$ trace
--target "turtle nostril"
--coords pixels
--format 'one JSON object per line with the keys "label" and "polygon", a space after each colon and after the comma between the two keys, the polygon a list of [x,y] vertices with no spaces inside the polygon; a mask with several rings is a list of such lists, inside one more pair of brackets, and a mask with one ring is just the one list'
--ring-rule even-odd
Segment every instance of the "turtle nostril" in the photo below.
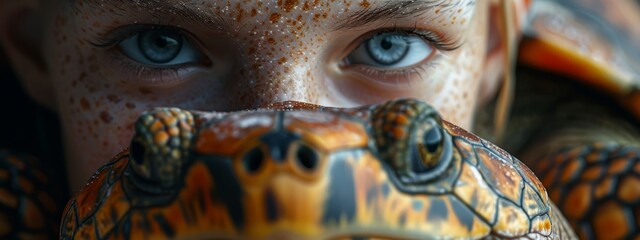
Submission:
{"label": "turtle nostril", "polygon": [[245,155],[243,159],[243,162],[245,170],[249,173],[254,173],[258,171],[262,165],[263,161],[264,161],[264,157],[263,153],[260,148],[254,148]]}
{"label": "turtle nostril", "polygon": [[139,165],[143,164],[144,160],[145,153],[145,149],[143,145],[138,141],[134,141],[136,140],[132,141],[130,148],[130,155],[134,162]]}
{"label": "turtle nostril", "polygon": [[318,157],[315,151],[309,147],[307,146],[301,145],[296,154],[296,157],[299,164],[307,170],[313,170],[318,164]]}

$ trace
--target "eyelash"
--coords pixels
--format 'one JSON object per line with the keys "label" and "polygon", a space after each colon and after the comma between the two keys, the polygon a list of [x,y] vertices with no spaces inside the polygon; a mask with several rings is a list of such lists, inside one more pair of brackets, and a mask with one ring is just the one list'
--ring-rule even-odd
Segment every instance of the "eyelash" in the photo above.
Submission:
{"label": "eyelash", "polygon": [[[182,81],[179,71],[184,70],[186,66],[182,65],[161,67],[149,66],[136,62],[119,53],[112,55],[114,61],[121,65],[122,69],[130,76],[135,76],[136,81],[141,81],[141,84],[152,84],[156,86],[168,85]],[[434,47],[434,50],[445,52],[453,51],[461,47],[462,43],[458,40],[446,38],[432,31],[426,31],[415,28],[399,28],[395,26],[391,28],[376,29],[365,34],[354,42],[356,47],[362,44],[376,34],[380,34],[390,32],[402,34],[413,35],[421,38],[427,43]],[[359,68],[359,72],[366,73],[366,78],[373,79],[386,79],[390,76],[394,77],[396,82],[403,82],[409,85],[417,79],[425,79],[423,75],[427,75],[428,70],[436,66],[438,61],[427,61],[421,65],[405,69],[379,69],[368,66],[345,66],[347,61],[342,61],[340,65],[344,67]],[[166,25],[136,24],[120,28],[113,31],[105,36],[97,37],[91,44],[97,47],[109,49],[116,47],[119,43],[132,36],[146,30],[171,30],[179,33],[197,46],[196,42],[193,35],[180,28]],[[355,48],[352,47],[346,54],[350,54]],[[391,80],[380,80],[387,83]]]}
{"label": "eyelash", "polygon": [[[428,79],[423,76],[428,75],[428,71],[435,68],[439,62],[432,59],[441,57],[437,55],[429,58],[431,60],[414,67],[403,69],[381,69],[369,66],[359,65],[350,65],[344,56],[340,66],[346,68],[359,69],[358,72],[368,79],[388,84],[391,80],[380,76],[393,76],[396,84],[401,83],[410,86],[419,79]],[[421,38],[440,52],[446,52],[455,51],[463,45],[461,41],[457,39],[450,39],[443,36],[432,31],[427,31],[421,30],[416,27],[410,29],[394,27],[392,28],[384,28],[371,31],[354,41],[355,44],[351,46],[347,52],[349,54],[366,41],[376,35],[390,32],[417,36]]]}
{"label": "eyelash", "polygon": [[143,24],[133,24],[127,26],[116,29],[111,32],[101,36],[98,36],[96,40],[91,42],[91,44],[97,47],[104,48],[109,48],[113,47],[118,44],[122,41],[136,34],[145,30],[170,30],[175,31],[185,36],[191,35],[187,33],[182,28],[165,25]]}
{"label": "eyelash", "polygon": [[[135,62],[126,56],[117,49],[113,49],[124,40],[142,32],[146,30],[171,30],[177,32],[188,40],[192,42],[195,47],[199,46],[194,39],[191,34],[180,28],[166,25],[139,24],[135,24],[119,28],[109,33],[104,36],[100,36],[90,43],[95,47],[107,49],[112,49],[120,53],[115,54],[111,54],[111,60],[120,66],[126,74],[126,76],[136,76],[132,79],[139,81],[140,85],[159,86],[169,86],[184,80],[179,71],[183,70],[190,65],[162,66],[164,67],[151,66]],[[201,64],[207,65],[210,64],[210,60],[205,56]]]}
{"label": "eyelash", "polygon": [[[366,79],[381,83],[382,85],[386,85],[391,83],[399,85],[399,84],[403,84],[406,86],[411,86],[415,82],[427,80],[428,72],[432,69],[436,69],[437,65],[437,61],[427,61],[427,62],[417,66],[411,68],[403,69],[388,70],[380,69],[376,69],[372,67],[359,65],[360,66],[351,66],[351,68],[358,69],[355,74],[363,75],[361,77]],[[385,76],[392,76],[390,77],[383,77]]]}
{"label": "eyelash", "polygon": [[443,51],[454,51],[462,46],[462,42],[458,39],[447,38],[433,31],[424,30],[418,29],[416,25],[412,28],[400,28],[396,26],[390,28],[386,28],[376,29],[365,34],[358,40],[356,42],[362,43],[366,40],[377,34],[393,32],[398,33],[417,36],[421,38],[432,45],[437,49]]}

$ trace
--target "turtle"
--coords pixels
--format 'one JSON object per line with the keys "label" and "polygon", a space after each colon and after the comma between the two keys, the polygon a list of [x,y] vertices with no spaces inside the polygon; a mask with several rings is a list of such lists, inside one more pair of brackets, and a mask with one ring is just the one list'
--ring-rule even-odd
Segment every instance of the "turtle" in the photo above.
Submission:
{"label": "turtle", "polygon": [[62,207],[60,203],[65,201],[55,189],[58,189],[56,185],[52,183],[51,179],[45,172],[34,156],[5,150],[0,150],[0,239],[53,239],[57,237],[59,233],[58,228]]}
{"label": "turtle", "polygon": [[497,136],[490,131],[483,132],[483,126],[491,126],[491,112],[483,115],[476,132],[481,136],[494,142],[519,158],[539,177],[549,192],[551,200],[557,204],[581,239],[630,239],[640,237],[640,132],[640,35],[632,20],[640,18],[638,3],[633,1],[615,1],[581,0],[561,1],[539,0],[532,3],[517,52],[517,67],[514,86],[507,90],[514,100],[510,102],[508,121],[500,122],[502,136]]}
{"label": "turtle", "polygon": [[144,113],[137,121],[131,146],[97,171],[84,188],[69,201],[62,218],[61,239],[367,239],[568,239],[576,237],[562,215],[550,201],[543,185],[525,165],[498,147],[440,118],[436,110],[424,102],[403,98],[372,106],[349,109],[329,108],[285,102],[274,108],[234,113],[206,113],[170,108],[161,108]]}
{"label": "turtle", "polygon": [[[582,239],[632,238],[639,234],[640,219],[638,178],[640,172],[637,160],[640,153],[638,128],[640,117],[640,99],[638,79],[638,35],[631,19],[637,19],[634,2],[591,0],[572,0],[562,1],[538,0],[525,2],[529,18],[523,21],[524,35],[519,45],[510,41],[508,60],[519,64],[515,86],[509,72],[496,111],[497,118],[493,127],[476,126],[475,133],[496,143],[525,162],[541,180],[549,191],[550,201],[557,203],[571,225]],[[121,171],[129,165],[129,159],[139,159],[126,151],[102,169],[114,169]],[[626,9],[633,16],[619,19],[607,9]],[[101,203],[104,192],[100,192],[100,198],[84,194],[89,198],[82,201],[90,204]],[[514,19],[503,19],[507,32],[520,26],[513,26]],[[89,185],[101,189],[111,185],[94,183]],[[71,210],[78,215],[77,197]],[[182,165],[167,166],[166,171],[171,172]],[[67,225],[71,227],[85,226],[76,222]],[[171,150],[172,154],[179,155],[189,153]],[[167,136],[159,134],[158,139],[174,139]],[[444,129],[451,129],[449,123],[443,123]],[[161,183],[171,185],[172,180],[165,180]],[[101,180],[99,173],[91,181]],[[132,143],[132,150],[141,146]],[[62,236],[74,231],[67,229]],[[139,169],[135,171],[151,171],[152,169]],[[597,16],[609,17],[603,21]],[[560,231],[569,235],[571,231]],[[338,111],[322,108],[328,111]]]}

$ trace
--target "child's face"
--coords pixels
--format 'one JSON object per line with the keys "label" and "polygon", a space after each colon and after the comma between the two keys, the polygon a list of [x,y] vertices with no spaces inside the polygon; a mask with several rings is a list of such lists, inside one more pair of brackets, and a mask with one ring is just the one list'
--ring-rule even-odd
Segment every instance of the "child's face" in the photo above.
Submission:
{"label": "child's face", "polygon": [[294,100],[331,106],[348,107],[379,102],[392,98],[409,97],[422,99],[434,105],[446,119],[466,128],[471,126],[487,45],[488,1],[407,1],[373,0],[351,1],[315,0],[226,0],[175,1],[159,0],[136,1],[114,0],[61,1],[52,7],[43,50],[54,92],[54,104],[62,121],[71,186],[79,186],[98,167],[129,144],[133,123],[140,112],[153,107],[168,106],[211,111],[229,111],[253,108],[277,101]]}

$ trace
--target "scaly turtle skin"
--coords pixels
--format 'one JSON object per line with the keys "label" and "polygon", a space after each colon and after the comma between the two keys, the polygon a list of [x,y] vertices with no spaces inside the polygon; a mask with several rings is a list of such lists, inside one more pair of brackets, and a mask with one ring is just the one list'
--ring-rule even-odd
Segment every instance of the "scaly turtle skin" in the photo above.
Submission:
{"label": "scaly turtle skin", "polygon": [[412,100],[398,100],[377,106],[348,110],[323,108],[314,110],[266,110],[223,115],[194,113],[176,109],[160,109],[146,113],[138,120],[131,148],[100,169],[83,189],[68,204],[63,217],[61,239],[159,239],[163,238],[206,239],[353,239],[374,238],[397,239],[472,239],[484,238],[507,239],[565,239],[574,237],[563,218],[550,202],[542,185],[526,166],[499,148],[439,118],[436,112],[427,104]]}
{"label": "scaly turtle skin", "polygon": [[[616,8],[626,7],[630,14],[635,14],[633,20],[640,19],[640,7],[636,3],[628,1],[580,0],[537,0],[531,8],[528,26],[525,30],[525,35],[520,47],[518,63],[568,76],[573,80],[589,86],[614,99],[628,112],[640,122],[640,36],[640,32],[636,26],[637,22],[623,22],[627,19],[612,19],[612,15],[605,12],[620,11]],[[593,11],[602,11],[606,13],[601,13]]]}
{"label": "scaly turtle skin", "polygon": [[579,0],[539,0],[534,3],[529,11],[530,17],[520,49],[518,63],[529,67],[520,69],[517,75],[517,85],[510,124],[505,132],[503,147],[523,160],[539,177],[549,192],[551,200],[557,204],[582,239],[636,239],[640,238],[640,131],[640,38],[636,19],[640,19],[640,8],[636,2],[629,1]]}
{"label": "scaly turtle skin", "polygon": [[57,237],[58,231],[57,227],[59,222],[59,217],[62,210],[60,206],[50,180],[38,166],[37,162],[33,157],[0,150],[0,239],[53,239]]}
{"label": "scaly turtle skin", "polygon": [[[512,135],[504,146],[530,167],[543,183],[549,192],[550,199],[560,208],[581,239],[632,239],[640,236],[640,136],[638,125],[633,123],[633,116],[623,117],[624,110],[615,107],[615,102],[604,97],[599,92],[560,76],[552,76],[547,73],[529,69],[521,71],[518,90],[526,90],[528,95],[519,95],[514,105],[512,125],[507,132]],[[509,146],[521,141],[520,147]],[[523,141],[517,136],[526,136]]]}

